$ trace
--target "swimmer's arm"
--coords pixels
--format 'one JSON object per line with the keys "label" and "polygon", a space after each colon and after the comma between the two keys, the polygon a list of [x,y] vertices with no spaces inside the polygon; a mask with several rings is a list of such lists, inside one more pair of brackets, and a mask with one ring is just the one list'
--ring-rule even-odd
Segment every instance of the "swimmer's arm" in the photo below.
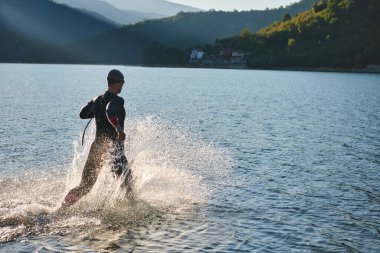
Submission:
{"label": "swimmer's arm", "polygon": [[106,114],[109,121],[114,127],[118,134],[118,138],[121,140],[125,140],[125,135],[124,131],[121,126],[117,116],[117,109],[124,104],[124,100],[120,98],[119,99],[115,99],[110,102],[107,106],[106,110]]}
{"label": "swimmer's arm", "polygon": [[94,118],[94,112],[93,110],[94,106],[94,102],[92,99],[87,105],[82,108],[79,115],[81,119],[85,119]]}
{"label": "swimmer's arm", "polygon": [[109,121],[114,127],[118,134],[118,139],[124,141],[126,137],[126,136],[123,129],[121,127],[118,119],[117,116],[114,116],[108,117],[108,114],[107,116]]}
{"label": "swimmer's arm", "polygon": [[123,129],[121,127],[118,119],[117,116],[110,116],[110,118],[107,114],[107,117],[109,121],[114,127],[115,129],[118,133],[123,132]]}

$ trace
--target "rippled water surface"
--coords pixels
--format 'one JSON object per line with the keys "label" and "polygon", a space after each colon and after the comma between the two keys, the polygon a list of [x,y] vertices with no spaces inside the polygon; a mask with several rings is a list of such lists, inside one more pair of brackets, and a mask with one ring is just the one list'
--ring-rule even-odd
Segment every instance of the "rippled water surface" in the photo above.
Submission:
{"label": "rippled water surface", "polygon": [[66,192],[77,184],[93,138],[94,126],[90,125],[83,147],[80,143],[82,131],[88,121],[79,120],[78,111],[92,97],[101,94],[106,88],[105,75],[114,66],[40,65],[2,64],[0,68],[0,174],[0,252],[7,252],[249,252],[380,252],[380,75],[336,73],[147,68],[117,66],[127,77],[121,96],[125,98],[127,143],[126,148],[127,156],[132,165],[136,198],[126,199],[117,181],[111,176],[107,166],[100,172],[95,188],[66,214],[59,216],[49,216],[59,205]]}

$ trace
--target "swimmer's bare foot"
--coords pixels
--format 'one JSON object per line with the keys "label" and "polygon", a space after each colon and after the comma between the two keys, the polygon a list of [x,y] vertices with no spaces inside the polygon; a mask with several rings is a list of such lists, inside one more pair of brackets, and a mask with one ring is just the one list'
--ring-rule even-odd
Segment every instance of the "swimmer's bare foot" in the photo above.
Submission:
{"label": "swimmer's bare foot", "polygon": [[58,209],[53,212],[54,215],[60,215],[65,214],[68,208],[79,200],[80,197],[78,195],[76,191],[70,191],[66,197],[64,199],[61,205]]}
{"label": "swimmer's bare foot", "polygon": [[59,215],[63,214],[65,209],[61,206],[59,208],[54,211],[53,211],[52,215]]}

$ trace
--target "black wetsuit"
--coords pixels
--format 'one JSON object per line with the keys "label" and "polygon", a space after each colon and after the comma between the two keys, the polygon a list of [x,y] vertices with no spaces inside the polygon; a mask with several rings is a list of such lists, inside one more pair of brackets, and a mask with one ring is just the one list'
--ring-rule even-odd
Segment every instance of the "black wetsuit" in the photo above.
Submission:
{"label": "black wetsuit", "polygon": [[118,135],[113,125],[109,122],[108,118],[116,116],[122,129],[124,129],[124,122],[126,113],[124,107],[124,99],[108,91],[103,94],[97,97],[92,100],[84,107],[82,109],[79,116],[83,119],[94,118],[95,116],[96,126],[96,138],[104,137],[116,140]]}
{"label": "black wetsuit", "polygon": [[124,130],[125,111],[124,106],[124,99],[110,92],[106,91],[104,94],[97,97],[92,100],[85,106],[81,109],[80,116],[81,119],[95,118],[96,126],[96,137],[91,147],[87,161],[83,171],[82,179],[83,185],[87,188],[92,186],[95,182],[100,169],[107,157],[112,159],[112,171],[118,176],[124,174],[126,179],[126,187],[130,187],[129,182],[131,178],[131,172],[128,166],[128,162],[124,150],[124,142],[117,140],[118,133],[108,119],[112,117],[117,117],[121,128]]}

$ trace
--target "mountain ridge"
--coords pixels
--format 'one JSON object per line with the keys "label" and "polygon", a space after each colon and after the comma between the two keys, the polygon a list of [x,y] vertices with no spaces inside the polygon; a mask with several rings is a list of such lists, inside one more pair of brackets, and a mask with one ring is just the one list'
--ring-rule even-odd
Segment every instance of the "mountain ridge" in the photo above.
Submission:
{"label": "mountain ridge", "polygon": [[43,0],[0,0],[0,15],[1,25],[6,26],[10,28],[17,33],[35,39],[37,38],[42,41],[55,44],[63,44],[112,29],[117,27],[114,24],[108,23],[82,12],[63,5],[57,4],[51,1]]}
{"label": "mountain ridge", "polygon": [[106,18],[118,24],[123,25],[131,24],[136,23],[142,21],[146,19],[152,19],[161,18],[165,16],[162,14],[154,13],[150,13],[140,12],[132,10],[122,10],[117,8],[113,5],[105,1],[97,0],[52,0],[55,2],[61,4],[65,4],[70,7],[82,9],[92,12],[97,13]]}
{"label": "mountain ridge", "polygon": [[[29,27],[34,34],[31,38],[34,46],[39,48],[40,54],[44,55],[43,46],[38,47],[39,40],[44,46],[49,43],[60,46],[55,48],[64,55],[62,62],[101,64],[125,64],[142,65],[148,48],[167,48],[176,47],[183,51],[191,47],[212,43],[217,39],[237,34],[243,29],[248,28],[253,33],[277,20],[281,20],[285,13],[289,13],[293,15],[300,10],[309,9],[316,0],[304,0],[283,8],[256,11],[228,12],[218,11],[179,13],[172,17],[154,20],[149,20],[118,28],[113,24],[108,24],[98,19],[91,18],[105,27],[103,31],[98,31],[86,37],[79,28],[83,22],[71,23],[70,28],[80,33],[81,37],[62,40],[51,40],[49,33],[37,32]],[[46,0],[0,0],[0,2],[23,3],[22,10],[37,8],[32,3],[43,3],[51,6],[53,2]],[[45,18],[50,17],[44,23],[50,25],[62,19],[59,13],[50,14],[42,13]],[[80,13],[88,18],[89,16],[86,12],[73,9],[65,5],[54,3],[55,8],[60,5],[61,10],[72,11],[78,15]],[[27,38],[18,36],[16,41],[28,42]],[[62,28],[54,27],[54,31],[62,32]],[[58,56],[51,60],[55,62],[60,61]],[[72,18],[65,18],[64,21],[73,21]],[[45,61],[49,63],[49,57],[44,57]],[[37,18],[41,18],[40,9],[38,13]],[[17,61],[22,61],[22,57],[18,58]],[[34,6],[24,6],[28,4]],[[31,11],[28,15],[33,15]]]}
{"label": "mountain ridge", "polygon": [[[316,0],[303,0],[285,8],[281,8],[261,11],[226,12],[218,11],[180,13],[172,17],[155,20],[149,20],[132,25],[125,26],[119,29],[108,32],[67,45],[75,54],[79,56],[79,61],[109,64],[142,64],[143,51],[152,44],[161,44],[167,47],[176,47],[182,49],[208,43],[213,43],[216,39],[221,38],[235,34],[239,34],[242,29],[248,27],[251,31],[255,32],[276,20],[281,20],[286,13],[294,14],[301,10],[309,9]],[[97,52],[95,55],[91,52]]]}
{"label": "mountain ridge", "polygon": [[165,16],[171,16],[176,14],[179,12],[195,12],[202,11],[202,9],[197,8],[172,2],[164,0],[104,0],[120,9],[125,10],[132,10],[141,12],[162,14]]}
{"label": "mountain ridge", "polygon": [[69,42],[116,28],[114,24],[100,20],[80,11],[46,0],[0,0],[0,62],[76,62],[69,51],[65,49],[62,45]]}

